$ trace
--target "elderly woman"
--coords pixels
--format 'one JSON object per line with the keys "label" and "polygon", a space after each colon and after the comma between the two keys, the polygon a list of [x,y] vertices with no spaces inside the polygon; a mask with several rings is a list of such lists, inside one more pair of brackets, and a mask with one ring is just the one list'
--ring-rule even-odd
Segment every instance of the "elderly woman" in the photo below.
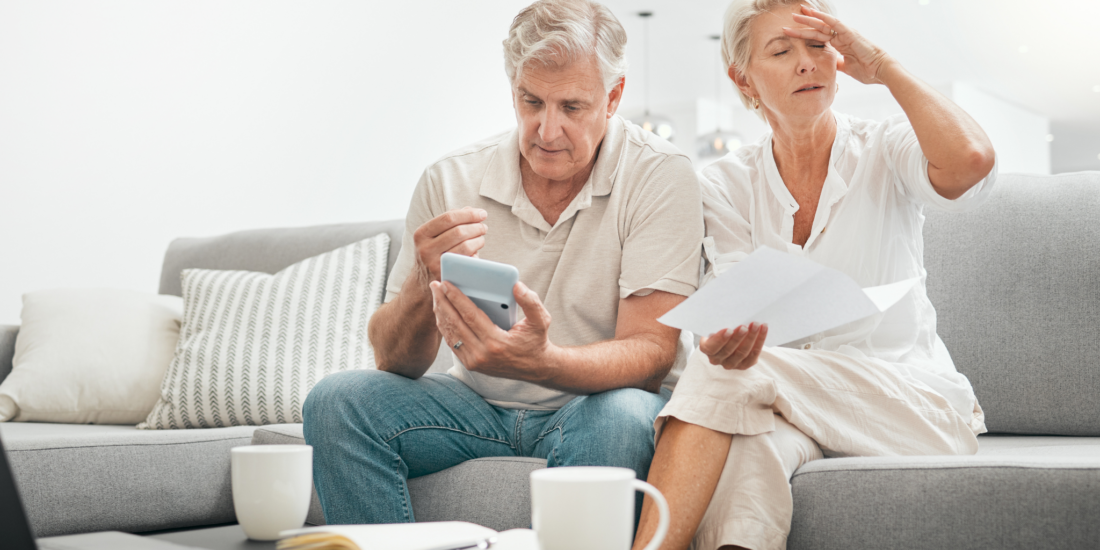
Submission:
{"label": "elderly woman", "polygon": [[[848,274],[864,287],[920,277],[920,283],[886,313],[825,332],[787,347],[763,348],[767,326],[748,325],[703,337],[671,399],[657,418],[658,445],[648,480],[666,494],[672,511],[672,526],[663,548],[785,548],[792,512],[790,476],[801,465],[824,456],[865,456],[975,453],[976,435],[984,431],[984,418],[967,379],[955,370],[951,357],[936,332],[936,315],[924,288],[922,228],[924,207],[958,212],[978,205],[989,193],[996,173],[994,152],[984,131],[953,103],[907,72],[898,62],[830,14],[831,8],[824,0],[735,0],[725,15],[722,49],[728,73],[747,106],[759,112],[771,127],[770,134],[711,165],[702,172],[709,280],[763,245],[805,257]],[[840,70],[864,84],[885,84],[906,113],[880,122],[859,120],[831,111]],[[658,515],[647,500],[635,547],[651,540]]]}

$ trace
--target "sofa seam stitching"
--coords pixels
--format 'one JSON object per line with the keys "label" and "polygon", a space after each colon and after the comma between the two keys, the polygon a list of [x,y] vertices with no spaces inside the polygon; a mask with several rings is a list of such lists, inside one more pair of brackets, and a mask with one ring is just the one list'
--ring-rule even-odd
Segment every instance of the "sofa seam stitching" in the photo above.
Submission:
{"label": "sofa seam stitching", "polygon": [[58,450],[81,449],[107,448],[120,447],[144,447],[167,446],[188,445],[228,441],[232,441],[236,439],[247,439],[251,442],[252,436],[247,437],[229,438],[204,440],[173,443],[153,443],[131,444],[94,445],[82,446],[48,447],[37,449],[6,449],[8,453],[23,452],[36,452]]}
{"label": "sofa seam stitching", "polygon": [[920,471],[964,470],[979,469],[1016,469],[1039,470],[1071,470],[1100,471],[1100,466],[1072,466],[1056,468],[1051,465],[1037,465],[1033,466],[1015,465],[976,465],[974,466],[935,466],[920,468],[911,467],[899,468],[880,468],[850,469],[808,472],[796,472],[792,477],[828,474],[842,472],[846,473],[853,472],[897,472]]}

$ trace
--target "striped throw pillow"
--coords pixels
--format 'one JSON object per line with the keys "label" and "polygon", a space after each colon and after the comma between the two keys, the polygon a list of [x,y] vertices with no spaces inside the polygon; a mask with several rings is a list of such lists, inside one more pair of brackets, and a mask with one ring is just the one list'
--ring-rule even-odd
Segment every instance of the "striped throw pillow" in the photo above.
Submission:
{"label": "striped throw pillow", "polygon": [[174,356],[161,384],[159,400],[139,429],[203,428],[302,422],[301,407],[306,395],[320,378],[340,370],[374,368],[373,354],[367,338],[367,321],[381,303],[385,284],[389,237],[383,234],[298,262],[273,275],[255,272],[188,269],[181,273],[184,315]]}

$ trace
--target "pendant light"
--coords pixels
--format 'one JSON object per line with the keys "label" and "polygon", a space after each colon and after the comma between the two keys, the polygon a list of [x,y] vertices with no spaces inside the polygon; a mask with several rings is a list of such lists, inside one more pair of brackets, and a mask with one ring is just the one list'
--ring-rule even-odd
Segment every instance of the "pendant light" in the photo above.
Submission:
{"label": "pendant light", "polygon": [[[719,61],[718,48],[715,48],[715,65],[723,70],[715,72],[715,94],[714,98],[715,120],[715,130],[698,136],[696,140],[697,153],[700,158],[714,158],[723,156],[739,148],[742,144],[742,139],[739,133],[731,131],[723,131],[721,121],[721,75],[725,72]],[[721,35],[712,35],[708,38],[716,43],[720,40]]]}
{"label": "pendant light", "polygon": [[631,118],[630,121],[643,129],[669,141],[673,141],[675,133],[673,125],[669,118],[659,115],[651,114],[649,107],[650,103],[649,85],[651,80],[650,76],[649,33],[649,18],[654,14],[650,10],[637,13],[643,20],[643,63],[645,75],[645,80],[643,84],[644,100],[644,116]]}

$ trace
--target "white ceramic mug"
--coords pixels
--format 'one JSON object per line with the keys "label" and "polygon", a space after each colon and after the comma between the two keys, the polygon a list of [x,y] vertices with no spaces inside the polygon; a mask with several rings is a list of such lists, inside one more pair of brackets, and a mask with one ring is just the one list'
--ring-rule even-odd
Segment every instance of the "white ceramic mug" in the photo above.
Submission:
{"label": "white ceramic mug", "polygon": [[657,504],[660,516],[657,532],[644,550],[656,550],[667,534],[670,519],[668,505],[662,494],[654,487],[646,482],[635,479],[635,472],[627,468],[605,467],[559,467],[538,470],[531,473],[532,527],[536,531],[541,550],[627,550],[631,547],[634,533],[635,491],[640,490],[650,495]]}
{"label": "white ceramic mug", "polygon": [[301,528],[305,522],[312,494],[312,447],[307,445],[257,445],[231,448],[231,474],[233,502],[238,522],[250,539],[266,541],[279,539],[279,533],[284,530]]}

